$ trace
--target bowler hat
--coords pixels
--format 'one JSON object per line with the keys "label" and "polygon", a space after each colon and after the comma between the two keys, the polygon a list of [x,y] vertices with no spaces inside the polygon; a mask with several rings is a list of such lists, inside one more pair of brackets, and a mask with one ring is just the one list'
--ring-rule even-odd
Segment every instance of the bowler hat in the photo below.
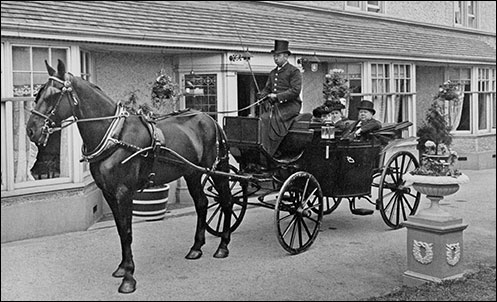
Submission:
{"label": "bowler hat", "polygon": [[288,46],[289,42],[284,40],[275,40],[274,49],[275,50],[271,50],[271,53],[276,54],[284,53],[288,53],[290,56],[291,52],[288,50]]}
{"label": "bowler hat", "polygon": [[360,110],[361,109],[369,110],[374,115],[376,112],[374,108],[374,106],[373,102],[366,100],[362,100],[357,108],[358,109]]}

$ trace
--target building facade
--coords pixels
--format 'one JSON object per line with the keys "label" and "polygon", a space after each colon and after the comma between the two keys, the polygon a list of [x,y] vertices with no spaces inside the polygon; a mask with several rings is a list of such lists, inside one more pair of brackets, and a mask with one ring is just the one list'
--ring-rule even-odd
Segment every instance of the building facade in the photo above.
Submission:
{"label": "building facade", "polygon": [[[191,107],[209,112],[234,111],[254,103],[257,91],[262,88],[274,63],[270,52],[276,39],[289,40],[290,62],[303,71],[302,112],[310,112],[324,101],[322,92],[325,75],[332,69],[342,69],[353,89],[348,105],[349,119],[357,118],[355,107],[362,97],[374,101],[377,112],[375,117],[386,124],[409,120],[414,123],[407,134],[413,137],[440,84],[448,80],[460,83],[464,89],[464,97],[454,110],[456,117],[453,122],[454,146],[460,157],[460,169],[495,168],[496,108],[495,84],[496,68],[496,4],[492,1],[192,1],[1,1],[1,140],[2,242],[87,229],[108,210],[89,173],[87,163],[79,163],[81,142],[77,127],[71,126],[54,136],[43,150],[28,141],[25,128],[36,92],[47,79],[44,59],[56,67],[58,58],[66,63],[67,70],[96,84],[113,99],[125,102],[133,98],[139,102],[150,98],[151,85],[160,72],[168,74],[178,83],[182,93],[177,109]],[[229,115],[254,115],[254,108]],[[221,124],[224,114],[213,115]]]}

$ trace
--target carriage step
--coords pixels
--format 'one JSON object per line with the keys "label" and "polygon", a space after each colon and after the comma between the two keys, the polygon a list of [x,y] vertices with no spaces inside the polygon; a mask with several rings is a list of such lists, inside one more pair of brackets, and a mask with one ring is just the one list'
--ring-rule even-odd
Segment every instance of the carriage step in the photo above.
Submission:
{"label": "carriage step", "polygon": [[357,215],[370,215],[374,213],[374,211],[369,209],[361,208],[357,208],[359,209],[351,209],[352,214]]}

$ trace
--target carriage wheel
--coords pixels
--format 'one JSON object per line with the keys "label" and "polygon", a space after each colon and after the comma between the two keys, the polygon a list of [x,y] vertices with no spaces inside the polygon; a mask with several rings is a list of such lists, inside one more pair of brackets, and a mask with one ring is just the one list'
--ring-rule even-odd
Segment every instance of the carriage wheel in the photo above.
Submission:
{"label": "carriage wheel", "polygon": [[406,220],[409,215],[414,215],[419,205],[421,194],[413,189],[412,186],[405,186],[405,182],[403,178],[405,174],[417,168],[419,165],[418,161],[413,154],[405,151],[401,151],[394,154],[387,162],[382,172],[378,192],[377,206],[381,213],[383,219],[388,226],[394,229],[402,227],[402,222]]}
{"label": "carriage wheel", "polygon": [[320,186],[315,177],[306,172],[296,172],[287,179],[280,190],[275,205],[275,226],[279,242],[284,249],[292,254],[298,254],[308,249],[314,241],[318,233],[323,215],[323,196]]}
{"label": "carriage wheel", "polygon": [[[224,216],[219,199],[220,199],[219,194],[214,186],[214,182],[210,176],[205,175],[203,176],[202,185],[205,193],[208,199],[208,205],[206,223],[206,230],[211,234],[217,236],[221,236],[224,222]],[[248,184],[245,182],[229,179],[229,185],[233,201],[233,209],[231,219],[231,223],[230,232],[234,232],[241,223],[246,212],[248,197],[247,190]],[[230,166],[230,173],[239,174],[238,169],[231,165]]]}

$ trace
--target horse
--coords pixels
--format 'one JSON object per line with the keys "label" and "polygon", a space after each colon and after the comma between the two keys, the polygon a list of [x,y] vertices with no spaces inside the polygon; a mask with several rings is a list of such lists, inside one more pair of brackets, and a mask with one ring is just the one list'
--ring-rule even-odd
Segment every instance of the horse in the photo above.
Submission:
{"label": "horse", "polygon": [[[135,269],[131,247],[132,239],[132,202],[134,193],[150,184],[166,184],[183,176],[186,181],[189,193],[193,199],[197,216],[194,242],[185,259],[199,259],[202,255],[201,247],[205,244],[206,219],[208,202],[201,184],[203,175],[208,171],[229,172],[229,151],[225,134],[219,124],[208,114],[193,110],[185,110],[181,113],[171,114],[154,122],[148,120],[144,115],[131,114],[118,102],[113,101],[97,86],[66,71],[65,64],[60,59],[56,70],[45,61],[49,78],[37,94],[35,99],[34,108],[26,125],[29,139],[39,145],[46,145],[50,134],[63,128],[72,123],[76,123],[83,142],[82,150],[84,158],[89,162],[90,170],[96,184],[101,191],[113,214],[121,244],[122,260],[112,275],[117,278],[123,278],[118,290],[122,294],[136,291],[136,281],[133,276]],[[225,258],[229,255],[228,245],[230,241],[230,221],[233,205],[227,176],[211,175],[219,194],[221,207],[225,218],[219,246],[213,256],[217,258]],[[167,150],[166,155],[157,156],[161,149]]]}

